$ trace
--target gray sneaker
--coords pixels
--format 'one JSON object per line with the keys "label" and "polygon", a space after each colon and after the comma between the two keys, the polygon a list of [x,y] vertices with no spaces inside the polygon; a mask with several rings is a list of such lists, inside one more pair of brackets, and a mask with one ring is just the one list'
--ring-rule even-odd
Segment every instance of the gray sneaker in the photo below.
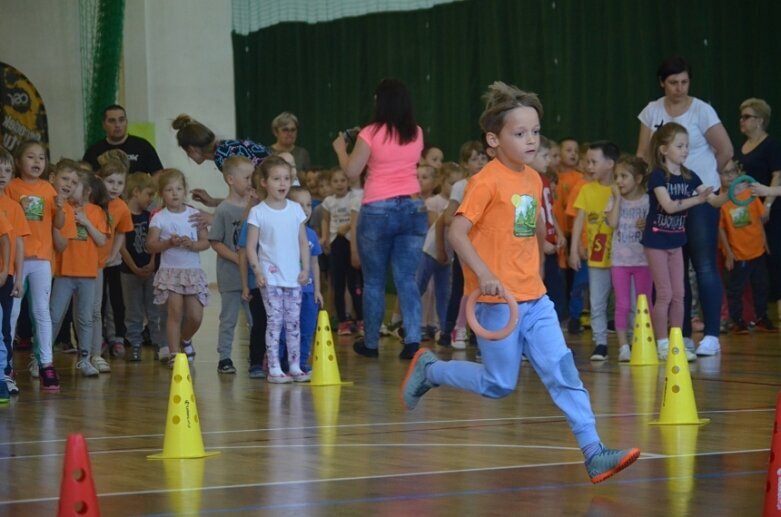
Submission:
{"label": "gray sneaker", "polygon": [[76,365],[79,370],[83,376],[88,377],[94,377],[99,375],[98,369],[93,365],[87,357],[81,358]]}
{"label": "gray sneaker", "polygon": [[436,356],[429,350],[425,348],[420,348],[413,357],[405,377],[401,385],[401,396],[403,405],[409,410],[414,409],[423,395],[428,391],[435,386],[426,379],[425,373],[426,367],[438,360]]}
{"label": "gray sneaker", "polygon": [[617,450],[604,448],[601,452],[595,455],[586,465],[587,471],[592,483],[596,484],[601,482],[616,474],[636,461],[640,455],[640,450],[636,448]]}

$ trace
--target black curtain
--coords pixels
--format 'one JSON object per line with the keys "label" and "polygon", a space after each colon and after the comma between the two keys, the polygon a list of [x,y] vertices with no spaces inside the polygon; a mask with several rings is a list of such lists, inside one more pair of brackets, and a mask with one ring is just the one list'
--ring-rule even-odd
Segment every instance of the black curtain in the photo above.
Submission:
{"label": "black curtain", "polygon": [[[330,144],[339,129],[365,124],[371,116],[373,87],[385,76],[403,79],[413,92],[416,116],[429,142],[443,148],[447,160],[456,160],[459,146],[466,140],[479,138],[478,118],[482,110],[481,96],[490,82],[501,80],[538,93],[544,104],[543,134],[555,139],[570,135],[582,141],[610,138],[628,153],[635,150],[639,123],[636,117],[646,103],[662,95],[654,74],[661,60],[675,53],[684,56],[694,65],[690,94],[713,104],[736,145],[744,141],[737,130],[738,104],[747,97],[760,97],[780,109],[779,64],[781,41],[776,32],[781,15],[781,2],[709,0],[680,1],[558,0],[465,0],[420,11],[376,14],[316,24],[282,23],[245,36],[233,34],[238,135],[268,144],[273,142],[270,120],[283,110],[297,114],[300,124],[298,143],[310,151],[314,163],[328,166],[336,163]],[[779,126],[774,119],[770,131]]]}

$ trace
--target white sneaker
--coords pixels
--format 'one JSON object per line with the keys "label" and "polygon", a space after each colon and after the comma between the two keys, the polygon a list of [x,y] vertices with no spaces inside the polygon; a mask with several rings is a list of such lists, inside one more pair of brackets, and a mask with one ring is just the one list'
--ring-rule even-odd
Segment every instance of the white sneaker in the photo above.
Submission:
{"label": "white sneaker", "polygon": [[91,363],[87,357],[84,357],[77,362],[76,366],[84,377],[91,377],[98,376],[99,372],[97,368]]}
{"label": "white sneaker", "polygon": [[159,348],[158,353],[158,360],[162,363],[167,364],[168,361],[170,357],[170,352],[169,347],[165,346]]}
{"label": "white sneaker", "polygon": [[713,336],[706,335],[700,342],[696,350],[696,356],[713,356],[719,354],[720,350],[720,345],[719,341],[717,337]]}
{"label": "white sneaker", "polygon": [[453,330],[452,344],[451,344],[454,349],[462,350],[466,348],[466,342],[468,338],[467,333],[465,328],[457,328]]}
{"label": "white sneaker", "polygon": [[666,339],[661,339],[657,340],[657,350],[658,356],[661,361],[665,361],[667,359],[668,353],[669,344],[669,340],[665,338]]}
{"label": "white sneaker", "polygon": [[629,345],[625,344],[620,347],[619,351],[618,362],[629,362],[631,359],[631,349]]}
{"label": "white sneaker", "polygon": [[111,373],[111,368],[108,362],[100,356],[94,356],[90,358],[92,363],[99,373]]}
{"label": "white sneaker", "polygon": [[30,372],[31,378],[39,378],[39,374],[40,366],[34,354],[31,357],[28,368]]}
{"label": "white sneaker", "polygon": [[685,352],[686,357],[688,362],[692,362],[696,361],[697,355],[695,351],[695,346],[693,340],[690,338],[684,338]]}

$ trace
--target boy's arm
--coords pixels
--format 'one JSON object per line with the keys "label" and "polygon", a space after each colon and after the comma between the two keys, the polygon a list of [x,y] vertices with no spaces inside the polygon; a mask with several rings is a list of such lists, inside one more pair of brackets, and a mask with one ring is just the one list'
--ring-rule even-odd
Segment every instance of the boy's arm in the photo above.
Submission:
{"label": "boy's arm", "polygon": [[473,225],[471,221],[462,215],[456,215],[451,223],[448,235],[449,241],[462,263],[466,264],[477,276],[482,294],[495,296],[501,295],[503,287],[500,281],[490,270],[485,263],[480,257],[469,239],[468,234]]}
{"label": "boy's arm", "polygon": [[582,233],[585,219],[585,210],[579,208],[573,224],[572,237],[570,245],[570,249],[569,264],[570,268],[578,272],[581,266],[580,245],[580,237]]}
{"label": "boy's arm", "polygon": [[245,248],[247,259],[248,267],[251,267],[256,278],[256,286],[259,288],[264,287],[266,281],[260,266],[257,250],[259,238],[259,228],[251,224],[248,227],[246,244]]}
{"label": "boy's arm", "polygon": [[544,281],[545,275],[545,244],[547,243],[546,226],[542,211],[540,211],[537,218],[536,233],[538,242],[540,263],[540,276]]}
{"label": "boy's arm", "polygon": [[128,267],[135,276],[141,276],[141,270],[140,270],[129,252],[126,247],[120,248],[120,254],[123,261]]}
{"label": "boy's arm", "polygon": [[239,263],[239,258],[238,253],[232,250],[226,245],[222,242],[218,241],[210,241],[212,249],[216,252],[218,256],[222,257],[224,259],[237,264]]}
{"label": "boy's arm", "polygon": [[120,252],[125,246],[125,242],[126,236],[124,232],[119,232],[115,234],[114,238],[107,263],[113,262],[116,258]]}
{"label": "boy's arm", "polygon": [[313,255],[310,260],[311,264],[311,273],[313,278],[314,286],[314,294],[316,303],[322,308],[324,305],[324,300],[322,296],[321,289],[320,270],[319,266],[318,257]]}
{"label": "boy's arm", "polygon": [[60,233],[59,229],[55,228],[53,230],[53,242],[55,251],[59,253],[63,252],[67,247],[68,243],[68,239],[64,238]]}
{"label": "boy's arm", "polygon": [[728,271],[730,271],[734,268],[734,264],[735,258],[734,253],[729,243],[729,240],[726,232],[722,225],[719,228],[719,236],[720,242],[724,251],[725,259],[725,266]]}
{"label": "boy's arm", "polygon": [[23,290],[22,282],[24,266],[24,240],[21,236],[16,238],[16,251],[14,259],[15,261],[15,271],[14,284],[12,294],[13,297],[20,297]]}
{"label": "boy's arm", "polygon": [[242,247],[241,249],[240,247],[237,254],[238,258],[238,263],[242,288],[242,299],[248,302],[252,299],[250,293],[251,287],[248,282],[248,269],[246,249]]}

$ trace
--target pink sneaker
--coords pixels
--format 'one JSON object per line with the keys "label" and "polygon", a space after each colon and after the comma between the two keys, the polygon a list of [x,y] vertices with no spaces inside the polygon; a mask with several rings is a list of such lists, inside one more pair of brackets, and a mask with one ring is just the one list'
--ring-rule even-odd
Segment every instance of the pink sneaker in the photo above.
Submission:
{"label": "pink sneaker", "polygon": [[344,321],[346,322],[340,322],[338,328],[337,334],[340,336],[344,336],[351,335],[352,333],[352,324],[348,321]]}

